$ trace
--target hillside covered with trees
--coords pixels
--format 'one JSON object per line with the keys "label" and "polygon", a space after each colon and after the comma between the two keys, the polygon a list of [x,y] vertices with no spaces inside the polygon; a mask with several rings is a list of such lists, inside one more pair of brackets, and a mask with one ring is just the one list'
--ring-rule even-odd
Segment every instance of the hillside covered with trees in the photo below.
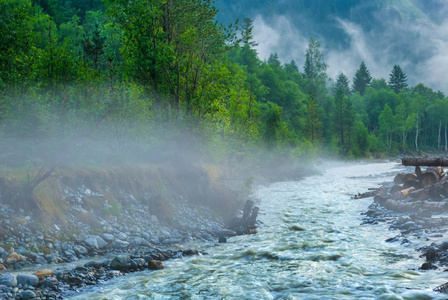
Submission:
{"label": "hillside covered with trees", "polygon": [[62,160],[92,162],[147,159],[168,159],[173,152],[204,155],[221,160],[239,160],[256,154],[265,149],[294,157],[309,157],[320,153],[353,157],[365,157],[371,155],[391,155],[406,151],[447,150],[448,99],[442,92],[433,90],[422,83],[410,87],[405,73],[399,65],[390,65],[390,78],[372,78],[367,64],[360,61],[354,77],[350,79],[342,73],[336,78],[328,78],[325,56],[318,39],[310,38],[302,66],[293,61],[282,63],[275,52],[264,62],[258,57],[252,32],[254,23],[248,18],[224,27],[216,19],[217,11],[212,1],[156,0],[119,1],[0,0],[0,164],[6,166],[22,166],[26,162],[34,165],[44,162],[57,163]]}

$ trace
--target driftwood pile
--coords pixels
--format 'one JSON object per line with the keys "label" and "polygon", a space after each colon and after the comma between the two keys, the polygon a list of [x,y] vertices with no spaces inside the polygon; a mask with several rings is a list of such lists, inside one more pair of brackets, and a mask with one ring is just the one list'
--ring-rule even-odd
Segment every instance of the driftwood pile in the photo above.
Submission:
{"label": "driftwood pile", "polygon": [[250,200],[247,200],[244,208],[242,216],[233,220],[232,225],[229,227],[235,230],[238,235],[247,234],[253,234],[257,233],[256,226],[256,222],[259,212],[259,207],[254,206],[254,201]]}
{"label": "driftwood pile", "polygon": [[[405,166],[414,166],[416,170],[412,173],[398,174],[394,179],[394,185],[389,191],[384,187],[372,190],[363,194],[359,194],[354,198],[374,197],[375,202],[388,209],[399,212],[416,212],[420,210],[428,210],[442,213],[448,210],[448,202],[443,200],[448,198],[448,172],[444,172],[444,167],[448,166],[448,158],[404,158],[401,163]],[[424,170],[420,167],[428,167]]]}

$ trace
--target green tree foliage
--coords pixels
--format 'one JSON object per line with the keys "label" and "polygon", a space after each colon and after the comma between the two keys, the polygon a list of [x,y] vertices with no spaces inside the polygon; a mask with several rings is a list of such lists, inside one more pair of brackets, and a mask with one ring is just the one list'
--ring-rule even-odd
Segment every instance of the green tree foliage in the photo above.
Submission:
{"label": "green tree foliage", "polygon": [[345,96],[350,97],[351,93],[349,85],[349,80],[347,76],[343,73],[341,72],[338,76],[335,85],[334,90],[337,91],[338,89],[342,89]]}
{"label": "green tree foliage", "polygon": [[306,130],[308,139],[310,140],[313,145],[317,142],[318,142],[320,138],[322,133],[321,132],[323,124],[322,123],[320,119],[320,110],[318,105],[315,99],[311,98],[307,106],[307,111]]}
{"label": "green tree foliage", "polygon": [[394,66],[390,74],[390,77],[388,83],[391,89],[397,94],[404,90],[408,87],[407,82],[407,77],[404,72],[399,65],[394,65]]}
{"label": "green tree foliage", "polygon": [[326,71],[328,67],[324,60],[324,56],[320,49],[320,42],[312,38],[309,41],[308,47],[305,54],[304,73],[305,78],[309,80],[309,93],[316,95],[317,91],[316,85],[325,84],[327,77]]}
{"label": "green tree foliage", "polygon": [[[327,67],[319,41],[310,38],[304,58],[303,74],[295,62],[282,63],[275,52],[264,62],[258,57],[251,18],[243,19],[238,35],[234,24],[224,27],[216,22],[217,11],[211,0],[147,0],[125,1],[0,0],[0,137],[0,164],[33,158],[33,163],[47,159],[63,149],[49,149],[45,139],[71,138],[75,127],[89,135],[96,132],[106,136],[110,151],[123,155],[133,150],[147,151],[144,141],[161,139],[154,134],[162,128],[170,129],[173,135],[181,135],[187,132],[211,143],[209,153],[221,148],[230,157],[241,157],[264,147],[311,157],[319,149],[357,156],[384,153],[394,154],[398,151],[441,149],[448,147],[448,101],[445,95],[421,84],[407,88],[406,77],[398,65],[394,66],[389,83],[382,79],[373,78],[363,61],[353,79],[351,92],[349,79],[342,73],[331,83],[326,73]],[[82,156],[82,148],[76,148],[70,158],[75,161]],[[10,141],[19,137],[27,142],[17,148]],[[104,159],[102,154],[95,159]]]}
{"label": "green tree foliage", "polygon": [[372,80],[370,73],[365,64],[364,62],[365,61],[361,62],[360,66],[356,72],[354,77],[353,80],[353,90],[354,92],[358,92],[362,95],[364,95],[367,87],[369,86]]}
{"label": "green tree foliage", "polygon": [[30,0],[0,0],[0,88],[7,86],[11,89],[19,89],[24,90],[33,78],[35,74],[34,69],[34,65],[36,58],[39,54],[36,44],[37,35],[34,30],[35,19],[34,10]]}

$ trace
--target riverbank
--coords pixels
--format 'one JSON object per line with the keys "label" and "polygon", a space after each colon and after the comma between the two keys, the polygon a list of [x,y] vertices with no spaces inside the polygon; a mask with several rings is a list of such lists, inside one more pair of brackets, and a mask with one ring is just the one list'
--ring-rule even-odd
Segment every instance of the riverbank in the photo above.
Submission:
{"label": "riverbank", "polygon": [[[236,216],[244,204],[243,200],[248,197],[250,187],[225,185],[216,178],[225,178],[215,166],[179,165],[162,165],[74,168],[59,168],[44,182],[27,195],[27,182],[23,182],[23,175],[9,171],[0,181],[1,198],[0,209],[0,273],[0,299],[11,298],[30,299],[35,296],[46,298],[58,298],[69,290],[77,290],[89,285],[101,283],[109,279],[131,272],[151,267],[151,261],[160,261],[200,252],[182,249],[182,245],[193,241],[216,242],[221,238],[234,236],[238,233],[227,228],[232,218]],[[110,257],[118,254],[127,256],[130,266],[116,269],[106,261],[97,261],[79,265],[78,261],[94,257]],[[45,271],[50,266],[56,266],[64,263],[72,266],[56,271]],[[22,268],[34,270],[22,274]]]}
{"label": "riverbank", "polygon": [[[245,202],[250,196],[252,181],[268,181],[267,177],[248,171],[234,170],[211,165],[197,165],[177,162],[176,164],[107,166],[78,168],[70,167],[58,168],[41,184],[35,187],[30,194],[28,189],[31,170],[15,172],[1,170],[0,183],[0,298],[26,298],[34,295],[38,297],[59,297],[68,291],[76,291],[90,285],[102,283],[112,278],[148,268],[151,261],[160,261],[192,254],[202,255],[200,251],[183,249],[183,245],[193,242],[217,243],[235,235],[245,233],[241,228],[228,229],[242,210]],[[109,257],[113,261],[114,255],[127,255],[132,263],[130,267],[115,270],[105,258]],[[36,280],[35,273],[41,271],[46,275]],[[302,177],[305,173],[296,172],[295,177]],[[69,265],[57,271],[59,264]],[[33,176],[37,176],[45,172],[35,171]],[[45,271],[50,267],[57,270],[51,272]],[[270,172],[278,178],[279,173]],[[95,262],[89,260],[95,257]]]}
{"label": "riverbank", "polygon": [[[361,225],[377,225],[381,223],[386,223],[392,236],[384,241],[387,243],[397,243],[405,247],[409,247],[414,248],[417,253],[419,258],[410,269],[426,272],[446,272],[448,268],[448,220],[447,213],[448,203],[446,197],[443,196],[443,190],[437,195],[434,193],[423,198],[421,192],[412,187],[410,191],[404,189],[408,185],[412,184],[414,185],[419,184],[417,176],[414,172],[414,168],[409,167],[406,173],[400,173],[396,176],[394,181],[384,183],[379,187],[377,187],[363,194],[358,194],[353,198],[358,198],[373,197],[373,202],[363,214],[364,216]],[[409,178],[416,178],[411,181],[405,182],[404,187],[401,181],[407,173]],[[445,293],[448,289],[437,287],[433,287],[434,291]],[[431,189],[430,185],[426,189]]]}

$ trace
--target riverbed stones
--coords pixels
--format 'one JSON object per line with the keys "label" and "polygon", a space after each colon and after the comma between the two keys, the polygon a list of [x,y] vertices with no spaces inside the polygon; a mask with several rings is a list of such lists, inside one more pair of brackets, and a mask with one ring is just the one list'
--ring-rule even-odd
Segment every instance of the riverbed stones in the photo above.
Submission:
{"label": "riverbed stones", "polygon": [[6,274],[4,274],[0,275],[0,285],[3,285],[7,287],[16,287],[17,285],[17,279],[15,275],[8,273]]}
{"label": "riverbed stones", "polygon": [[105,233],[103,235],[102,233],[102,238],[109,243],[112,243],[113,242],[115,238],[113,234]]}
{"label": "riverbed stones", "polygon": [[26,291],[22,291],[19,295],[19,299],[23,300],[27,300],[32,299],[36,297],[36,295],[33,291],[29,290],[24,290]]}
{"label": "riverbed stones", "polygon": [[164,268],[164,267],[161,261],[157,260],[152,260],[148,262],[148,269],[153,270],[160,270]]}
{"label": "riverbed stones", "polygon": [[42,278],[46,276],[50,276],[54,275],[54,271],[53,270],[45,269],[43,270],[37,271],[37,272],[33,274],[39,278]]}
{"label": "riverbed stones", "polygon": [[131,264],[131,259],[129,255],[117,255],[119,256],[115,256],[110,263],[110,268],[114,270],[125,270],[130,268]]}
{"label": "riverbed stones", "polygon": [[25,286],[23,285],[30,286],[36,286],[39,282],[39,280],[37,276],[36,275],[28,274],[18,274],[16,278],[17,280],[17,284],[20,285]]}
{"label": "riverbed stones", "polygon": [[87,247],[93,249],[99,249],[99,247],[97,239],[94,237],[90,237],[86,239],[85,238],[84,242]]}

